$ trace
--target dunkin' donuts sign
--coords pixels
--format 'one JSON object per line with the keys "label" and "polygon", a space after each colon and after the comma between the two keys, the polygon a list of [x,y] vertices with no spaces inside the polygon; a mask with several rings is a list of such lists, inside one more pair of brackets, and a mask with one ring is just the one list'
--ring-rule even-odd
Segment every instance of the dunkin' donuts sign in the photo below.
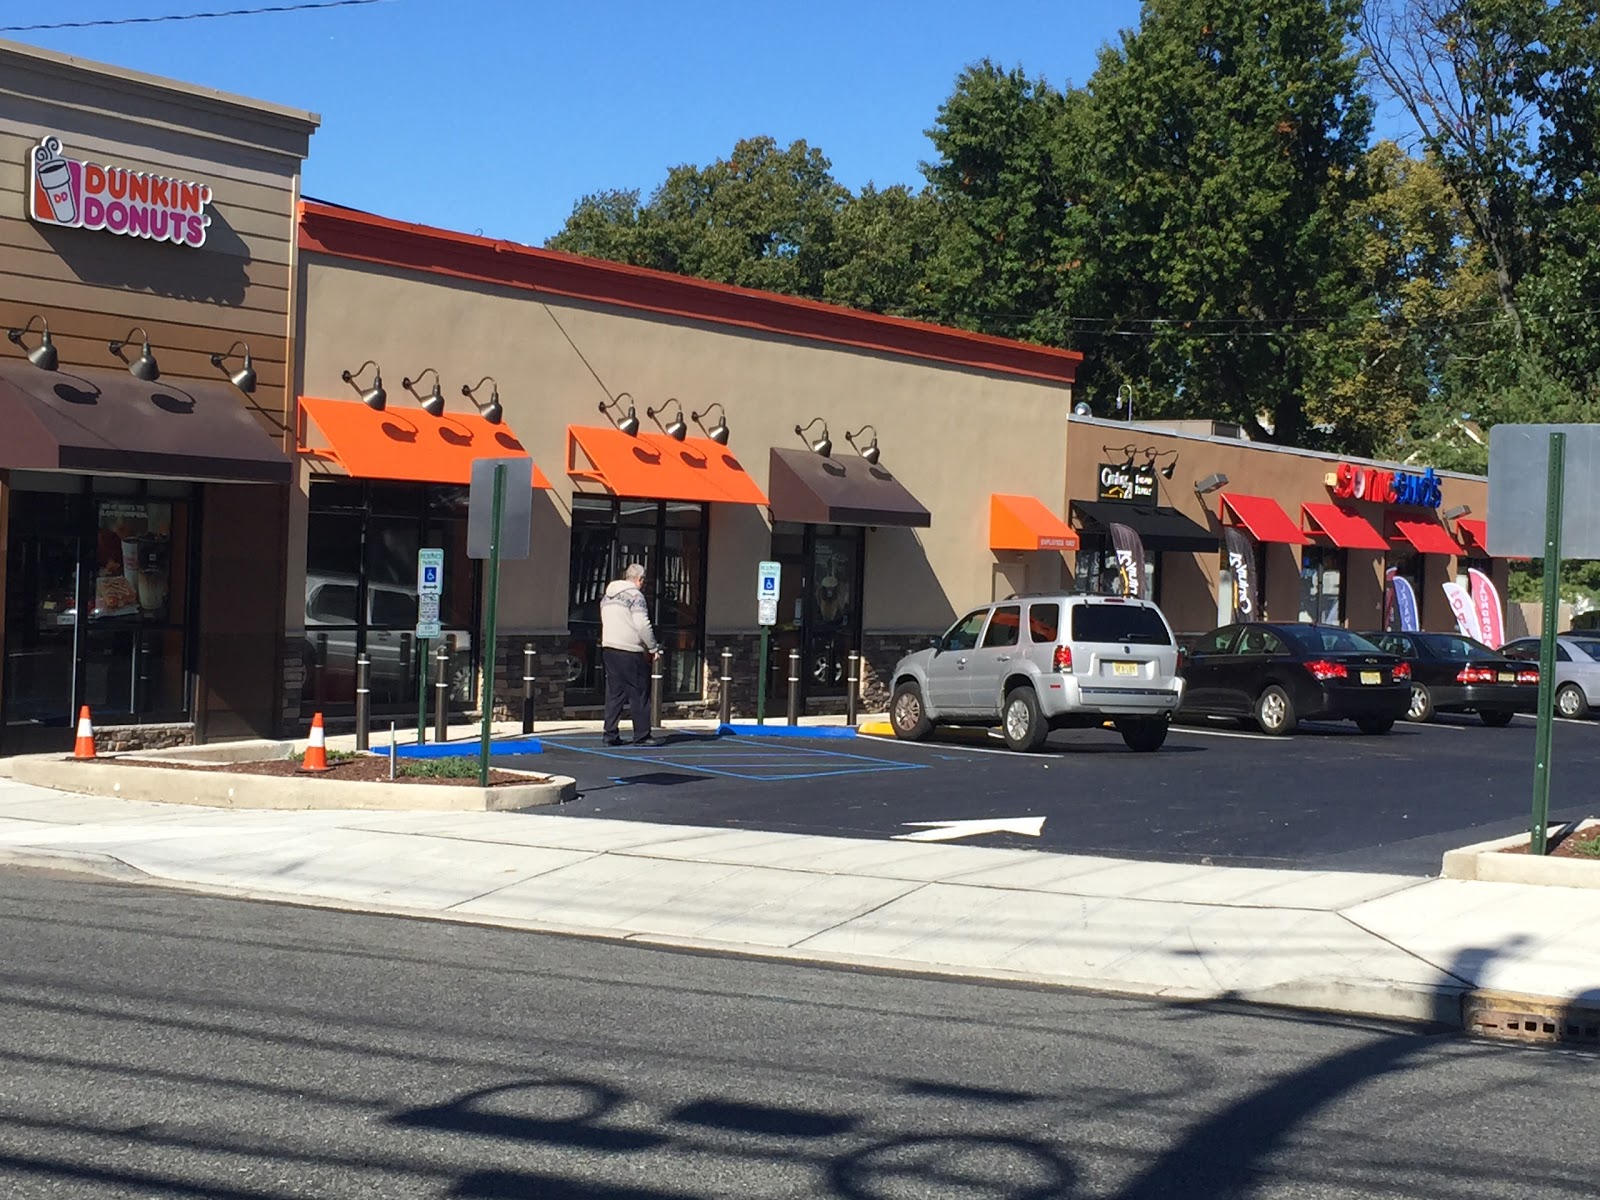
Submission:
{"label": "dunkin' donuts sign", "polygon": [[60,138],[47,135],[30,153],[30,216],[41,224],[100,231],[193,247],[203,247],[210,219],[205,210],[212,200],[212,190],[206,185],[64,157]]}

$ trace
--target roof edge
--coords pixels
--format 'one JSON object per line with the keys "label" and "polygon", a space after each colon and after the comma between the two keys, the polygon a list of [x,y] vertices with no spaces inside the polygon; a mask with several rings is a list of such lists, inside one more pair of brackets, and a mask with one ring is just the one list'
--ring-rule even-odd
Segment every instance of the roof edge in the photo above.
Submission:
{"label": "roof edge", "polygon": [[299,248],[304,251],[425,273],[449,276],[641,311],[1068,385],[1074,382],[1082,354],[793,297],[395,220],[308,199],[299,206]]}

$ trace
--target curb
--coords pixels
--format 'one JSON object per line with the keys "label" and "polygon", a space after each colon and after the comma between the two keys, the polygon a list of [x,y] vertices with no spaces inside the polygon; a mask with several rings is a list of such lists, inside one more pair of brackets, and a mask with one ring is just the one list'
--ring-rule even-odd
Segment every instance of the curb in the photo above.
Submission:
{"label": "curb", "polygon": [[67,871],[119,882],[134,882],[163,886],[165,881],[150,875],[113,856],[104,853],[59,849],[43,850],[26,847],[0,847],[0,865],[44,870]]}
{"label": "curb", "polygon": [[721,724],[717,729],[718,736],[820,739],[851,739],[857,736],[858,728],[846,726],[789,726],[784,724],[772,725],[749,723]]}

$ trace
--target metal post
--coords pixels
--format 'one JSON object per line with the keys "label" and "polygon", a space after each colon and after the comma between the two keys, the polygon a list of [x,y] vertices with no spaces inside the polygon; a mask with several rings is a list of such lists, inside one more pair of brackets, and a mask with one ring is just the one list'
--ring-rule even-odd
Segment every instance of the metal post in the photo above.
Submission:
{"label": "metal post", "polygon": [[764,724],[767,698],[767,680],[769,661],[770,627],[763,625],[760,633],[758,659],[757,725]]}
{"label": "metal post", "polygon": [[496,660],[497,606],[500,548],[505,497],[506,469],[503,463],[497,462],[494,469],[485,623],[486,634],[483,647],[484,677],[480,706],[482,711],[479,774],[479,787],[488,788],[491,747],[491,730],[494,700],[493,692]]}
{"label": "metal post", "polygon": [[448,740],[450,670],[450,651],[445,642],[441,640],[435,659],[435,711],[434,718],[435,742],[442,743]]}
{"label": "metal post", "polygon": [[526,735],[534,732],[535,716],[535,707],[536,651],[532,642],[528,642],[524,649],[522,734]]}
{"label": "metal post", "polygon": [[1561,520],[1563,496],[1565,433],[1551,432],[1549,439],[1543,568],[1542,622],[1539,663],[1540,677],[1536,737],[1535,769],[1530,838],[1530,854],[1543,856],[1548,852],[1547,833],[1549,817],[1549,781],[1553,736],[1553,702],[1556,670],[1555,649],[1556,628],[1559,620],[1559,587],[1561,552]]}
{"label": "metal post", "polygon": [[788,697],[787,723],[791,726],[799,725],[799,710],[800,654],[799,650],[791,650],[789,656]]}
{"label": "metal post", "polygon": [[370,659],[364,651],[357,659],[356,670],[355,707],[356,729],[356,749],[363,752],[370,750]]}
{"label": "metal post", "polygon": [[417,743],[422,745],[426,742],[428,653],[429,639],[417,639],[417,687],[418,705],[417,728]]}
{"label": "metal post", "polygon": [[726,725],[731,721],[731,674],[732,652],[730,648],[724,647],[721,652],[722,669],[720,679],[719,706],[719,724]]}
{"label": "metal post", "polygon": [[389,749],[389,781],[395,781],[397,773],[397,755],[396,732],[396,723],[391,721]]}
{"label": "metal post", "polygon": [[860,665],[860,654],[852,649],[848,656],[848,669],[846,703],[846,724],[852,728],[858,724],[858,700]]}
{"label": "metal post", "polygon": [[661,727],[661,715],[664,653],[652,657],[651,674],[651,686],[650,709],[651,729],[653,733]]}

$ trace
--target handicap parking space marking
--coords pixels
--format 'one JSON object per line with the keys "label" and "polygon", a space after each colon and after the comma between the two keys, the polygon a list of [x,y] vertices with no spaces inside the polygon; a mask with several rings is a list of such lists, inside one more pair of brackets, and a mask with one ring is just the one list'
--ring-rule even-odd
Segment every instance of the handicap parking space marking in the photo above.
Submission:
{"label": "handicap parking space marking", "polygon": [[[829,750],[787,746],[781,751],[775,750],[762,763],[741,761],[737,762],[743,769],[733,770],[707,764],[706,760],[717,758],[714,753],[689,760],[658,754],[641,754],[636,750],[590,747],[546,739],[547,745],[568,751],[616,760],[691,771],[706,775],[754,781],[789,781],[880,772],[925,769],[925,764],[899,762]],[[791,764],[778,756],[799,750],[811,756]],[[824,764],[828,760],[854,760],[844,765],[829,768]],[[759,773],[765,765],[783,773]]]}

